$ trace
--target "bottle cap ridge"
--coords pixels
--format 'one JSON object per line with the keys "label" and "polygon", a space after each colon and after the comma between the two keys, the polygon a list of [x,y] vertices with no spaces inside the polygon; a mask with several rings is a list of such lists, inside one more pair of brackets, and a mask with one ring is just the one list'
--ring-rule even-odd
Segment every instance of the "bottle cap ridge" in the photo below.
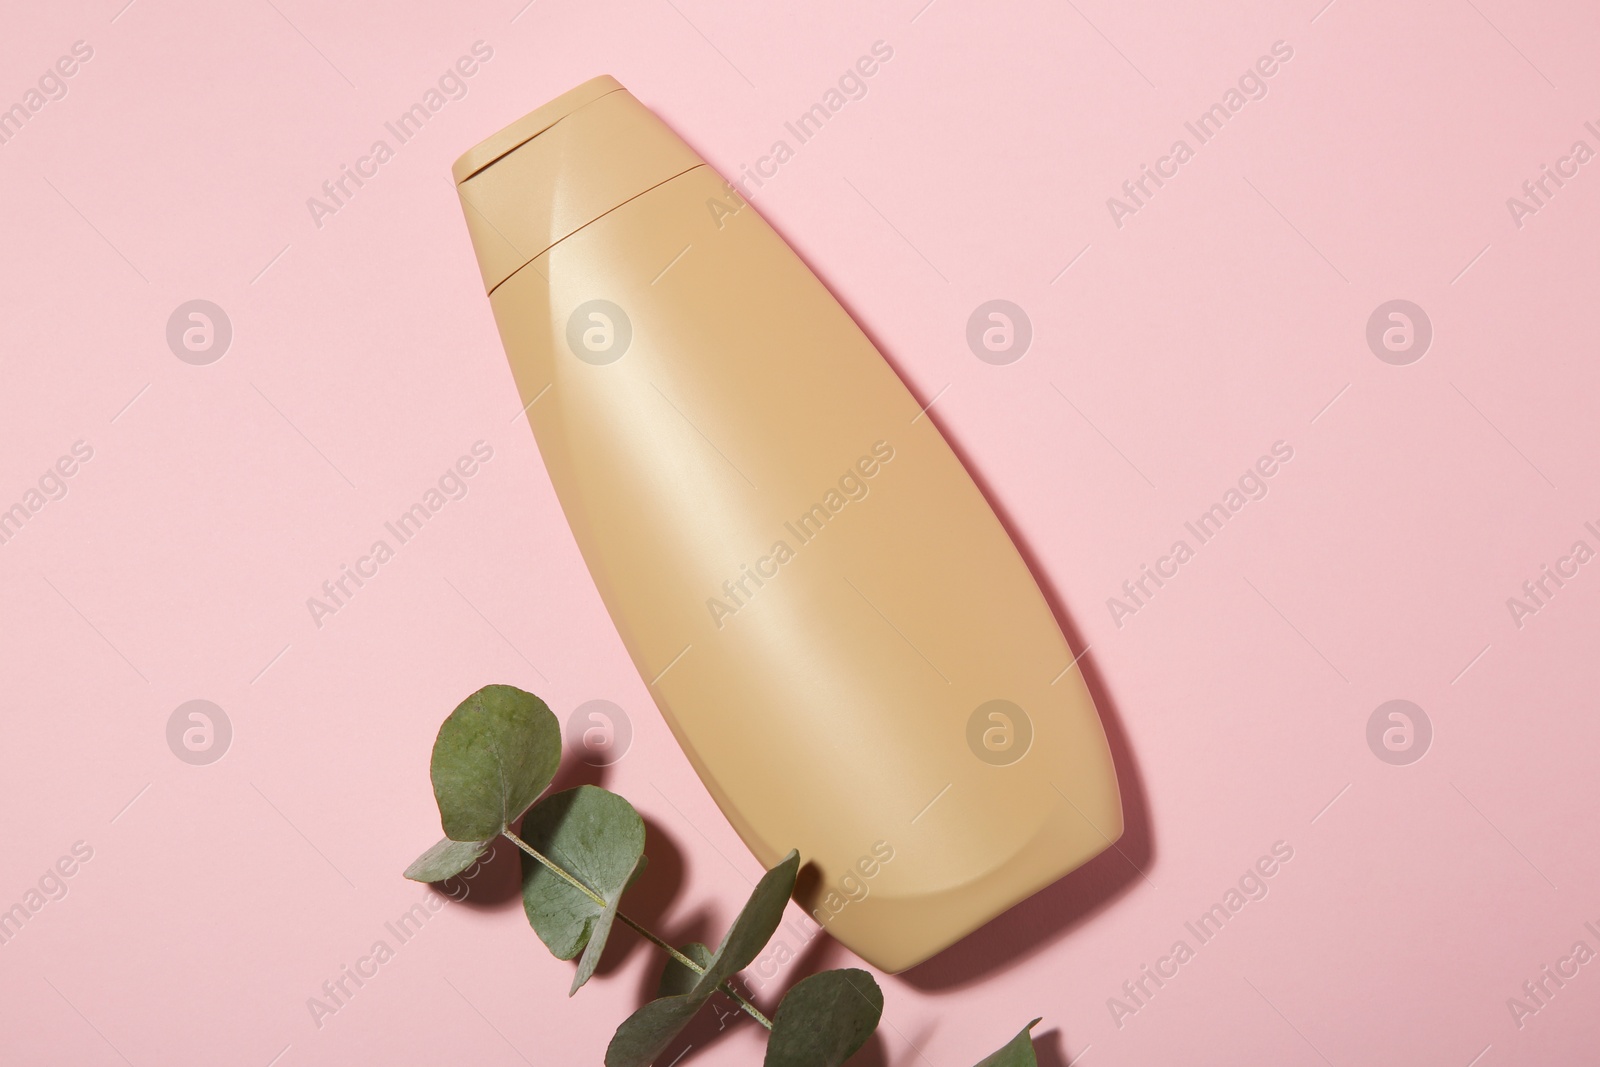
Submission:
{"label": "bottle cap ridge", "polygon": [[452,171],[487,292],[491,292],[504,280],[563,239],[636,196],[704,163],[680,138],[609,75],[583,83],[480,142],[456,161]]}

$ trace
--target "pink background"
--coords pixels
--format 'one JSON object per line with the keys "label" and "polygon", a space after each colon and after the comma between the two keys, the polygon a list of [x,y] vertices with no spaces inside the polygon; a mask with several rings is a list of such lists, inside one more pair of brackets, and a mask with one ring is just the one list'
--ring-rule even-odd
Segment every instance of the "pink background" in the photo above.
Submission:
{"label": "pink background", "polygon": [[[1519,1027],[1506,1001],[1600,926],[1595,713],[1600,564],[1590,563],[1519,629],[1505,602],[1600,522],[1595,406],[1600,162],[1591,162],[1518,228],[1505,202],[1600,122],[1599,16],[1591,5],[1461,2],[1159,5],[1000,3],[748,5],[701,0],[424,5],[112,1],[32,5],[0,34],[0,107],[16,101],[79,39],[94,55],[1,150],[0,508],[16,503],[80,439],[94,455],[0,552],[4,703],[0,909],[18,902],[78,840],[94,854],[0,951],[0,1038],[8,1064],[597,1063],[613,1028],[654,985],[659,958],[621,931],[600,977],[568,1003],[569,965],[551,959],[525,924],[502,856],[319,1028],[305,1003],[425,893],[399,871],[438,835],[426,764],[438,722],[470,690],[494,680],[538,691],[562,718],[587,699],[611,699],[632,717],[633,748],[598,780],[632,798],[651,825],[651,872],[631,909],[676,940],[719,937],[757,869],[661,724],[593,589],[523,422],[447,173],[458,152],[582,79],[612,72],[727,174],[753,162],[878,39],[895,57],[754,199],[856,315],[970,464],[1061,610],[1114,737],[1131,829],[1112,852],[919,970],[885,980],[886,1019],[863,1062],[967,1067],[1037,1014],[1043,1063],[1574,1064],[1595,1059],[1600,963],[1591,962]],[[316,627],[306,601],[478,439],[495,457],[348,605]],[[1107,602],[1279,439],[1295,458],[1142,609],[1118,627]],[[305,204],[479,39],[494,58],[335,215],[316,226]],[[1116,227],[1106,203],[1280,39],[1294,58],[1135,215]],[[1120,1027],[1107,1004],[1279,840],[1295,855],[1221,933]],[[966,347],[968,314],[995,297],[1023,306],[1036,336],[1020,362],[990,366]],[[190,366],[167,348],[167,316],[194,297],[224,307],[235,337],[219,362]],[[1367,348],[1367,317],[1395,297],[1423,307],[1435,337],[1421,361],[1395,367]],[[1396,697],[1424,708],[1435,734],[1421,761],[1394,767],[1368,749],[1368,716]],[[222,760],[193,767],[168,750],[168,716],[197,697],[223,707],[234,735]],[[756,1063],[756,1027],[706,1016],[685,1064]],[[858,961],[823,937],[784,976]]]}

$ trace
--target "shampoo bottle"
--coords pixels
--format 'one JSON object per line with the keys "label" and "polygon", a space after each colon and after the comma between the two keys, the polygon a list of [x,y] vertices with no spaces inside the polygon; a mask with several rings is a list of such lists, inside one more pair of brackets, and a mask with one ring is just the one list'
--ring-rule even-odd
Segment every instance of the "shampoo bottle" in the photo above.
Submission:
{"label": "shampoo bottle", "polygon": [[1102,725],[1068,643],[1007,532],[927,414],[832,294],[743,198],[612,77],[590,80],[476,145],[455,164],[453,174],[494,316],[543,459],[587,565],[640,675],[699,777],[758,861],[769,867],[794,847],[808,864],[796,897],[818,923],[873,965],[893,973],[922,961],[1106,849],[1124,828],[1116,777]]}

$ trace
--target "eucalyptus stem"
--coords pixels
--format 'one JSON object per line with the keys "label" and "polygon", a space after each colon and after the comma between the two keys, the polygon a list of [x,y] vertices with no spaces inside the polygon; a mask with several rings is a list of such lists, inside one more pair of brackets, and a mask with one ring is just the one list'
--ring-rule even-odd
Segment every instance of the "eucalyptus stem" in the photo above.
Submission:
{"label": "eucalyptus stem", "polygon": [[[526,853],[590,899],[594,904],[603,909],[608,908],[608,902],[570,873],[534,848],[508,829],[501,833]],[[616,918],[696,974],[705,975],[705,968],[628,916],[618,911]],[[738,1003],[743,1010],[770,1032],[773,1027],[771,1020],[733,987],[730,981],[724,981],[718,988]]]}
{"label": "eucalyptus stem", "polygon": [[529,845],[517,835],[507,829],[502,831],[502,835],[509,839],[525,852],[589,898],[595,904],[603,909],[609,905],[607,901],[564,869]]}

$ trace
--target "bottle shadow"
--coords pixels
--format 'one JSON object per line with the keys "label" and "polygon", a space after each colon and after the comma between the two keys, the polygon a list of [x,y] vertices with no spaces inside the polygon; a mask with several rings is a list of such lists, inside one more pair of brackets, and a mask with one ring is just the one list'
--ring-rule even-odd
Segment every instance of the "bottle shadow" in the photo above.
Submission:
{"label": "bottle shadow", "polygon": [[[1001,915],[946,950],[898,977],[922,990],[956,990],[975,984],[1001,969],[1044,951],[1145,879],[1156,854],[1145,780],[1124,728],[1120,708],[1030,539],[1020,533],[1014,518],[960,441],[946,430],[942,417],[930,407],[924,412],[954,452],[1018,550],[1071,649],[1080,651],[1076,667],[1081,673],[1102,722],[1116,772],[1124,819],[1124,833],[1096,858]],[[898,363],[866,326],[861,327],[910,392]],[[846,299],[833,295],[859,325],[862,321]]]}

